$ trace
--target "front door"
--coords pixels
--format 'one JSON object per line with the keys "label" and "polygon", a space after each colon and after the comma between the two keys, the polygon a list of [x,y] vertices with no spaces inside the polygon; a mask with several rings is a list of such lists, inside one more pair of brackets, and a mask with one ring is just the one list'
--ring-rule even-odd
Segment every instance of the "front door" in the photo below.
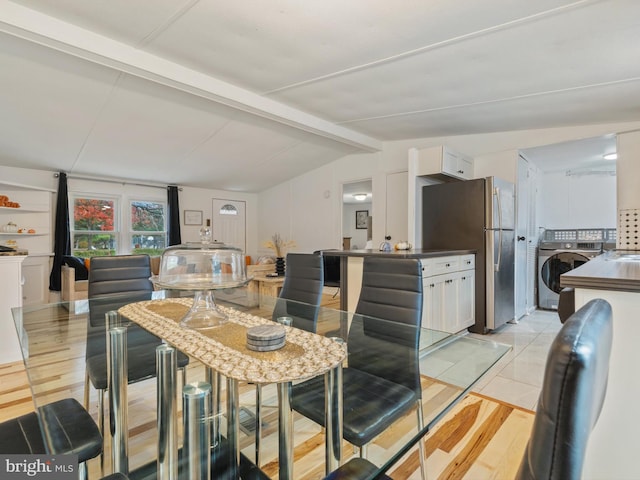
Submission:
{"label": "front door", "polygon": [[214,198],[212,201],[212,236],[215,241],[221,242],[241,249],[246,253],[246,203],[243,201],[236,201],[225,199],[218,199]]}

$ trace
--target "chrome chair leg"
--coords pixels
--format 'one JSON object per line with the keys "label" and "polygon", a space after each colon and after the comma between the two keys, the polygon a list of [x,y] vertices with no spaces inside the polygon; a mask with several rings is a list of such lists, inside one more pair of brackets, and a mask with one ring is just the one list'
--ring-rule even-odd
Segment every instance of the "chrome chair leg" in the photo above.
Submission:
{"label": "chrome chair leg", "polygon": [[[427,480],[426,461],[426,454],[425,449],[424,438],[419,439],[419,448],[420,462],[421,476],[422,480]],[[424,427],[424,418],[421,399],[418,399],[417,402],[418,430],[421,431]]]}
{"label": "chrome chair leg", "polygon": [[261,415],[262,395],[262,387],[260,384],[256,384],[255,417],[255,462],[256,466],[260,467],[261,463],[260,455],[260,451],[262,431],[262,419]]}
{"label": "chrome chair leg", "polygon": [[88,412],[89,410],[90,394],[90,382],[89,373],[87,368],[85,368],[85,373],[84,394],[84,407]]}
{"label": "chrome chair leg", "polygon": [[81,480],[88,480],[88,469],[86,463],[87,462],[80,462],[78,466],[78,479]]}
{"label": "chrome chair leg", "polygon": [[[107,435],[105,435],[104,424],[104,400],[105,390],[98,390],[98,427],[100,432],[103,437],[103,441],[106,441]],[[100,455],[100,470],[102,475],[104,475],[104,448]]]}
{"label": "chrome chair leg", "polygon": [[360,458],[365,458],[366,460],[368,453],[368,445],[363,445],[360,447],[360,451],[359,454]]}

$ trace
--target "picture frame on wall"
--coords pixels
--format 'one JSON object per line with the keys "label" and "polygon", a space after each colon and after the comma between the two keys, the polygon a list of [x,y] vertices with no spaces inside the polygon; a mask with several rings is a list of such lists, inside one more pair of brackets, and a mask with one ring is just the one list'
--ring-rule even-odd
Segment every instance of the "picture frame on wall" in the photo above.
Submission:
{"label": "picture frame on wall", "polygon": [[203,225],[203,211],[199,210],[184,210],[184,225]]}
{"label": "picture frame on wall", "polygon": [[368,217],[369,215],[368,210],[359,210],[355,212],[355,219],[356,223],[355,228],[358,229],[367,229]]}

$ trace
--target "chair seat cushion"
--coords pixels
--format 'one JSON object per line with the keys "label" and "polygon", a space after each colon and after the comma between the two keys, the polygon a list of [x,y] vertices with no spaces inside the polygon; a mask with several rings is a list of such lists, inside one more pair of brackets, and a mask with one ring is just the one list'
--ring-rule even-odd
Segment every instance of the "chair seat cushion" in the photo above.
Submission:
{"label": "chair seat cushion", "polygon": [[103,444],[102,437],[96,424],[88,412],[74,399],[69,398],[51,403],[39,408],[39,413],[42,418],[43,434],[46,439],[52,454],[77,454],[79,462],[83,462],[99,455],[102,451]]}
{"label": "chair seat cushion", "polygon": [[[0,454],[78,454],[78,461],[82,462],[95,457],[101,453],[103,444],[102,437],[95,422],[85,409],[74,399],[64,399],[39,407],[40,423],[37,415],[33,412],[0,424]],[[48,452],[42,438],[46,438],[50,448]]]}
{"label": "chair seat cushion", "polygon": [[[343,372],[343,438],[354,445],[359,446],[367,444],[413,407],[417,406],[417,396],[415,392],[408,388],[379,377],[351,368],[346,368]],[[319,376],[292,386],[292,408],[319,424],[324,425],[325,416],[324,387],[324,376]]]}
{"label": "chair seat cushion", "polygon": [[[334,471],[329,474],[324,480],[361,480],[371,478],[377,471],[377,467],[373,464],[364,458],[354,457]],[[382,480],[391,480],[389,476],[383,475],[375,478]]]}
{"label": "chair seat cushion", "polygon": [[37,416],[33,411],[22,416],[2,422],[0,425],[0,453],[5,454],[44,454],[46,453]]}

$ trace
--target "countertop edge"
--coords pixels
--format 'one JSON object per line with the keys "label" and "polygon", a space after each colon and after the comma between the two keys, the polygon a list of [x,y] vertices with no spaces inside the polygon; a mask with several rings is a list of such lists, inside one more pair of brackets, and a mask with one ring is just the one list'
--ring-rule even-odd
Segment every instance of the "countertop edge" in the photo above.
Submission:
{"label": "countertop edge", "polygon": [[465,250],[424,250],[415,249],[411,250],[393,250],[388,252],[376,250],[332,250],[323,252],[324,255],[347,257],[385,256],[396,258],[434,258],[439,257],[472,254],[477,254],[476,250],[469,249]]}
{"label": "countertop edge", "polygon": [[616,261],[611,259],[616,253],[613,251],[601,255],[575,269],[561,275],[560,278],[560,286],[564,287],[633,292],[640,292],[640,262],[624,262]]}

